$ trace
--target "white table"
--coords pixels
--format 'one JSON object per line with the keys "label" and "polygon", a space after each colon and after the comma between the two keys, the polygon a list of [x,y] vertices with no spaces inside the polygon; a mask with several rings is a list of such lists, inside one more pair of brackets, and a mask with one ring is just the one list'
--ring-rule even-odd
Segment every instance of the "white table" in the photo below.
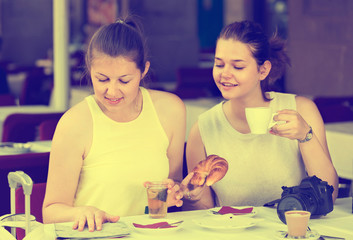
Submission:
{"label": "white table", "polygon": [[46,140],[44,141],[39,141],[27,142],[29,143],[31,147],[30,148],[30,152],[37,153],[46,152],[50,152],[51,148],[52,141],[50,140]]}
{"label": "white table", "polygon": [[341,122],[339,123],[329,123],[325,124],[328,145],[332,160],[337,171],[340,177],[353,180],[353,122]]}
{"label": "white table", "polygon": [[[146,215],[134,216],[121,218],[121,220],[131,227],[131,234],[125,239],[154,239],[183,240],[193,239],[215,240],[238,239],[276,239],[275,236],[276,231],[286,231],[286,226],[278,218],[275,208],[267,208],[261,207],[256,209],[259,213],[253,218],[265,219],[252,227],[240,230],[212,230],[203,228],[197,225],[192,220],[210,215],[207,210],[188,211],[172,213],[168,213],[167,218],[184,220],[182,227],[171,234],[165,235],[147,234],[143,234],[132,228],[132,223],[149,217]],[[323,235],[327,235],[345,238],[347,240],[353,240],[353,229],[352,198],[336,199],[334,211],[323,217],[316,219],[311,219],[309,225],[311,229],[316,231]],[[55,239],[54,224],[44,224],[33,230],[24,240],[48,240]],[[73,223],[66,223],[70,225]]]}

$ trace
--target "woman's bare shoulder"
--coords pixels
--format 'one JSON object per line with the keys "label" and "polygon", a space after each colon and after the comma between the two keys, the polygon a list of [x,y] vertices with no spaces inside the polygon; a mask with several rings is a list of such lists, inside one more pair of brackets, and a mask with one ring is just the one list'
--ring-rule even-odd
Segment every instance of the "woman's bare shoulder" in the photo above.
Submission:
{"label": "woman's bare shoulder", "polygon": [[92,119],[87,102],[85,101],[81,101],[81,102],[72,107],[64,113],[58,124],[59,128],[63,128],[66,130],[70,129],[72,132],[79,131],[83,129],[92,124]]}
{"label": "woman's bare shoulder", "polygon": [[296,103],[298,111],[311,111],[316,109],[316,106],[314,102],[310,98],[303,96],[296,96],[295,99],[296,99]]}
{"label": "woman's bare shoulder", "polygon": [[183,111],[185,110],[185,106],[183,101],[176,95],[172,93],[163,91],[148,89],[148,91],[150,94],[152,100],[156,108],[161,108],[164,110],[168,110],[168,109],[176,111],[177,110]]}

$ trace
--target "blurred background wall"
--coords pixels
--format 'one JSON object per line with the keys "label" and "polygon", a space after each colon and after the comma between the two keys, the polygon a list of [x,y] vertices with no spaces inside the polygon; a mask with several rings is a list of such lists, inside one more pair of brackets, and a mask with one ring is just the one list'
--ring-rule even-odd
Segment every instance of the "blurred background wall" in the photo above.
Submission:
{"label": "blurred background wall", "polygon": [[333,96],[342,95],[353,95],[353,81],[352,77],[353,51],[353,1],[349,0],[301,0],[297,1],[291,0],[287,2],[289,11],[288,32],[289,53],[292,60],[292,67],[288,72],[288,77],[286,82],[288,91],[304,94]]}
{"label": "blurred background wall", "polygon": [[[118,16],[133,14],[140,16],[144,25],[152,67],[152,87],[173,91],[177,83],[177,70],[182,67],[211,68],[216,37],[223,26],[233,21],[248,19],[259,22],[271,36],[275,31],[288,42],[288,51],[292,61],[292,67],[287,70],[286,76],[277,83],[278,90],[311,96],[324,95],[330,96],[353,95],[353,82],[351,78],[351,66],[353,59],[353,1],[348,0],[187,0],[68,0],[70,8],[70,46],[71,86],[80,85],[83,68],[83,55],[87,42],[94,31],[103,24],[111,22]],[[52,60],[52,24],[52,0],[0,0],[0,62],[11,66],[24,67],[47,64],[44,60]]]}

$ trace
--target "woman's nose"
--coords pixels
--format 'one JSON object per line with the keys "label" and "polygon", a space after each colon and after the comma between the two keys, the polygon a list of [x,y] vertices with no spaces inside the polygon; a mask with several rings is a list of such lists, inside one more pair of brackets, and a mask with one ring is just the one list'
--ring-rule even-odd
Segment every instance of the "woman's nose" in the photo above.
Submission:
{"label": "woman's nose", "polygon": [[107,94],[112,95],[110,96],[115,96],[116,94],[120,92],[120,85],[115,81],[110,81],[110,82],[107,87]]}
{"label": "woman's nose", "polygon": [[221,76],[223,78],[228,79],[232,77],[233,76],[231,72],[229,67],[225,67],[222,69]]}

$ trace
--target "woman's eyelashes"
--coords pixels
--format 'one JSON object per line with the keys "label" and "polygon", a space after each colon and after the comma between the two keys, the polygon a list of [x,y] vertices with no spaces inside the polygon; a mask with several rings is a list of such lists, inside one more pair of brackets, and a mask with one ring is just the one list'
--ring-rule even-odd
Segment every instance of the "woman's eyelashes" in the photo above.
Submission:
{"label": "woman's eyelashes", "polygon": [[246,67],[234,66],[232,67],[237,70],[241,70],[245,68]]}
{"label": "woman's eyelashes", "polygon": [[119,79],[119,80],[122,84],[126,84],[129,83],[129,80],[125,80]]}
{"label": "woman's eyelashes", "polygon": [[[110,80],[109,78],[104,78],[96,77],[99,82],[106,82]],[[123,83],[121,84],[126,84],[130,82],[130,80],[127,80],[119,79],[119,82]]]}
{"label": "woman's eyelashes", "polygon": [[105,79],[97,77],[97,80],[100,82],[104,82],[109,81],[109,78],[103,78]]}
{"label": "woman's eyelashes", "polygon": [[[245,68],[244,66],[232,66],[233,68],[237,70],[241,70]],[[224,64],[214,64],[215,67],[219,68],[223,68],[224,66]]]}

